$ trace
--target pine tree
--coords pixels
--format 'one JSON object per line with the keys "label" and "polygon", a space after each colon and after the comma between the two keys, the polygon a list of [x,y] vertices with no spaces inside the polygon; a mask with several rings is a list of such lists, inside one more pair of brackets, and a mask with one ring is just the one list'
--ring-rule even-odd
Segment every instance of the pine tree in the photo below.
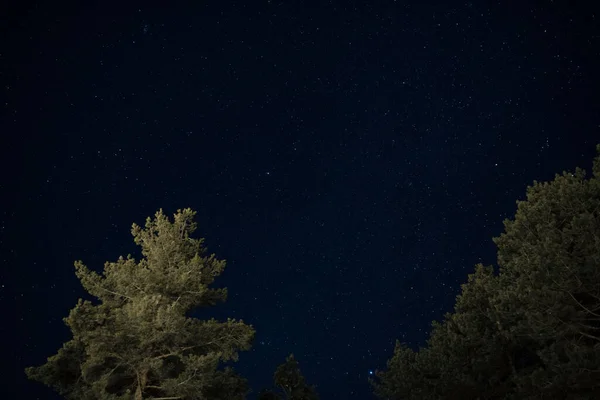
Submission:
{"label": "pine tree", "polygon": [[[585,170],[577,168],[574,173],[564,172],[556,175],[553,182],[536,183],[528,189],[526,201],[517,201],[518,209],[514,220],[504,220],[505,232],[493,241],[497,244],[501,285],[507,289],[494,298],[494,307],[505,314],[504,328],[531,343],[530,348],[536,350],[529,361],[534,368],[530,373],[517,375],[515,381],[523,398],[534,398],[540,393],[546,397],[582,399],[600,398],[600,155],[594,160],[592,177],[587,180]],[[596,150],[600,153],[600,144]]]}
{"label": "pine tree", "polygon": [[86,291],[98,299],[99,305],[80,298],[76,306],[64,320],[74,337],[43,365],[25,369],[28,377],[53,388],[68,399],[79,400],[203,399],[243,399],[248,391],[246,380],[234,373],[230,367],[218,369],[220,363],[238,359],[238,352],[250,349],[255,332],[252,326],[232,319],[222,322],[213,319],[202,321],[185,315],[196,308],[212,306],[227,299],[227,290],[223,288],[215,289],[209,287],[225,268],[225,261],[217,259],[214,254],[207,255],[202,239],[189,238],[197,226],[193,219],[196,213],[189,208],[176,212],[173,223],[159,210],[153,219],[147,218],[145,230],[133,223],[132,232],[135,243],[141,246],[143,258],[137,263],[129,254],[126,260],[121,256],[117,262],[106,262],[102,276],[90,270],[80,261],[75,262],[76,274]]}
{"label": "pine tree", "polygon": [[286,362],[278,366],[274,374],[274,382],[279,391],[264,390],[260,393],[259,400],[318,400],[318,396],[316,393],[314,386],[310,386],[306,384],[305,379],[299,368],[298,363],[295,359],[292,353],[286,358]]}
{"label": "pine tree", "polygon": [[416,352],[398,343],[385,371],[376,371],[377,380],[371,380],[376,395],[383,399],[600,399],[600,144],[593,166],[593,176],[588,180],[584,171],[578,168],[572,173],[564,172],[549,183],[535,183],[527,189],[527,200],[517,202],[517,210],[514,220],[504,220],[505,232],[493,239],[498,248],[499,275],[494,275],[493,267],[477,265],[458,297],[453,313],[446,314],[443,323],[433,322],[433,329],[425,347]]}

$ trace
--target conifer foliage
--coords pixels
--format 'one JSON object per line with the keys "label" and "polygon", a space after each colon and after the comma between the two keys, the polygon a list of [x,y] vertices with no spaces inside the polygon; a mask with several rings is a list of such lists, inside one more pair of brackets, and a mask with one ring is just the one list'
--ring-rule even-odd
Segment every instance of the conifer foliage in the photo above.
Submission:
{"label": "conifer foliage", "polygon": [[491,266],[477,265],[457,299],[453,313],[446,314],[442,323],[434,322],[431,334],[426,346],[416,351],[398,343],[385,371],[376,371],[377,380],[371,380],[376,395],[382,399],[600,399],[600,148],[599,144],[590,179],[579,167],[574,173],[557,174],[552,182],[535,182],[527,190],[527,200],[517,202],[517,211],[514,219],[504,221],[505,232],[493,239],[498,248],[498,275]]}
{"label": "conifer foliage", "polygon": [[319,400],[314,387],[307,384],[299,368],[298,363],[293,354],[291,354],[286,358],[286,362],[278,366],[274,374],[274,383],[277,388],[276,390],[267,390],[262,392],[259,396],[259,400]]}
{"label": "conifer foliage", "polygon": [[177,210],[172,223],[159,209],[154,219],[148,218],[144,229],[134,223],[131,231],[135,242],[142,247],[142,259],[138,262],[129,255],[126,259],[120,257],[117,262],[106,262],[102,275],[88,269],[81,261],[75,262],[76,274],[86,291],[98,299],[99,305],[81,298],[65,320],[74,337],[43,365],[25,369],[28,377],[51,387],[68,399],[78,400],[205,399],[243,399],[248,391],[247,383],[229,367],[219,369],[219,363],[238,360],[238,352],[250,349],[255,332],[252,326],[232,319],[223,322],[191,318],[186,314],[197,308],[212,306],[227,299],[227,290],[209,287],[225,268],[226,262],[206,253],[202,239],[190,238],[197,226],[193,219],[196,213],[190,209]]}

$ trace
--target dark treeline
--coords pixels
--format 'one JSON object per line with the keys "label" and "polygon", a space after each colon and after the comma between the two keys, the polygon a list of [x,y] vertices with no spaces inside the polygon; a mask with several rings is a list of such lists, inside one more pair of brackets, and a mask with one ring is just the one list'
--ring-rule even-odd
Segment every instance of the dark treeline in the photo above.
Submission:
{"label": "dark treeline", "polygon": [[[526,201],[519,201],[515,218],[504,221],[505,232],[493,239],[498,248],[498,271],[492,266],[477,265],[457,298],[453,312],[446,314],[442,322],[433,322],[427,345],[416,351],[398,342],[385,370],[377,371],[371,383],[377,396],[382,399],[428,400],[433,399],[600,399],[600,144],[590,178],[578,167],[574,173],[563,172],[550,182],[536,182],[528,188]],[[80,261],[75,262],[76,274],[86,291],[100,301],[95,303],[81,298],[64,321],[74,334],[44,365],[25,369],[28,377],[49,386],[67,399],[77,400],[208,399],[226,400],[245,399],[249,391],[247,381],[224,363],[238,360],[238,352],[251,349],[255,329],[241,320],[201,320],[187,316],[196,308],[212,306],[227,299],[227,289],[209,287],[225,268],[226,262],[207,252],[202,240],[189,237],[197,228],[192,209],[177,210],[172,222],[160,211],[146,221],[145,229],[133,223],[132,232],[134,242],[142,247],[142,258],[138,262],[130,256],[106,263],[102,275],[90,270]],[[306,383],[294,356],[290,355],[274,373],[273,388],[260,391],[259,400],[318,400],[315,388]]]}

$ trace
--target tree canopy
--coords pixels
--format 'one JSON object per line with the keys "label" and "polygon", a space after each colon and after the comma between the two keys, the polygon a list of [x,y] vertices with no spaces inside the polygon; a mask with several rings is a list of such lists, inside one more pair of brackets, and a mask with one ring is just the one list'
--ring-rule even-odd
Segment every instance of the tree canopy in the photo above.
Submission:
{"label": "tree canopy", "polygon": [[138,262],[129,255],[126,259],[121,256],[117,261],[105,263],[102,275],[90,270],[80,261],[75,262],[76,274],[86,291],[98,299],[99,305],[81,298],[64,321],[71,330],[74,337],[43,365],[25,369],[28,377],[53,388],[68,399],[78,400],[205,399],[243,399],[248,391],[246,380],[239,376],[229,367],[219,368],[220,363],[237,360],[239,351],[250,349],[255,332],[252,326],[232,319],[221,322],[212,319],[204,321],[189,317],[187,313],[199,307],[208,307],[227,300],[227,290],[223,288],[210,288],[214,281],[224,270],[226,262],[207,252],[203,245],[204,239],[190,238],[197,226],[193,219],[196,213],[190,209],[177,210],[172,223],[159,209],[154,219],[148,218],[144,229],[134,223],[131,231],[135,243],[141,246],[143,258]]}
{"label": "tree canopy", "polygon": [[[525,200],[518,201],[515,217],[504,221],[504,232],[492,239],[497,247],[497,269],[478,263],[457,297],[453,312],[447,313],[441,322],[434,321],[426,345],[416,351],[398,342],[385,370],[375,372],[376,379],[370,379],[376,395],[383,399],[508,399],[560,399],[579,400],[600,398],[600,148],[598,144],[591,177],[578,167],[574,173],[564,172],[549,182],[535,182],[527,188]],[[160,210],[141,227],[133,223],[131,232],[135,243],[141,247],[143,257],[138,262],[130,255],[105,264],[101,275],[89,269],[80,261],[75,261],[75,272],[85,290],[96,298],[96,302],[80,299],[64,321],[74,335],[44,365],[26,368],[27,376],[52,388],[68,399],[87,400],[205,400],[244,399],[249,390],[247,382],[225,363],[238,360],[238,352],[250,349],[255,332],[252,326],[232,319],[225,321],[201,320],[188,316],[191,311],[226,301],[227,289],[211,287],[227,263],[206,251],[203,240],[189,237],[198,228],[193,219],[196,213],[189,208],[177,211],[172,222]],[[294,357],[290,355],[274,374],[275,389],[261,392],[259,400],[318,400],[314,387],[307,385]]]}
{"label": "tree canopy", "polygon": [[516,217],[504,221],[504,232],[493,240],[498,249],[498,273],[490,266],[477,265],[457,297],[454,312],[446,314],[442,323],[434,321],[427,345],[415,351],[397,342],[393,355],[384,371],[376,371],[376,379],[371,380],[376,396],[386,399],[600,399],[600,144],[590,179],[580,167],[573,173],[563,172],[550,182],[534,182],[527,190],[526,200],[517,201]]}
{"label": "tree canopy", "polygon": [[319,400],[314,387],[307,384],[304,377],[300,371],[298,363],[293,354],[290,354],[286,359],[285,363],[278,366],[274,374],[274,383],[277,389],[263,391],[259,396],[259,400]]}

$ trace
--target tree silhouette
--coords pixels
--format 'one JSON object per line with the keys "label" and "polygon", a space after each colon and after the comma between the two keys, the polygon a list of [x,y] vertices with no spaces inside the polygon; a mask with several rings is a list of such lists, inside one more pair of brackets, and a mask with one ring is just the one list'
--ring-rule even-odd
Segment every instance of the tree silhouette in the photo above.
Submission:
{"label": "tree silhouette", "polygon": [[371,379],[375,394],[384,399],[600,399],[600,145],[598,145],[591,178],[586,179],[585,171],[578,168],[572,173],[556,174],[554,181],[542,183],[535,181],[527,190],[527,200],[517,202],[517,211],[514,219],[504,221],[505,232],[493,240],[498,248],[499,274],[495,275],[492,266],[477,265],[458,297],[453,313],[447,313],[442,323],[434,322],[428,344],[416,352],[398,343],[385,371],[376,371],[376,379]]}
{"label": "tree silhouette", "polygon": [[86,400],[197,399],[243,399],[248,390],[247,383],[230,368],[218,369],[219,363],[238,359],[238,351],[250,349],[255,332],[251,325],[231,319],[221,323],[213,319],[205,321],[187,317],[187,313],[199,307],[211,306],[226,300],[228,290],[208,288],[225,268],[225,261],[206,254],[202,239],[193,239],[188,236],[197,229],[193,219],[196,213],[190,209],[177,210],[172,224],[160,209],[153,219],[147,218],[145,230],[133,223],[132,232],[135,243],[141,246],[143,257],[138,263],[129,254],[126,260],[121,256],[117,262],[106,262],[102,276],[90,270],[79,261],[75,262],[76,274],[86,291],[100,300],[99,305],[80,298],[76,306],[64,320],[73,333],[73,338],[43,365],[25,369],[28,377],[53,388],[68,399]]}
{"label": "tree silhouette", "polygon": [[279,391],[269,390],[263,390],[259,396],[259,400],[318,400],[318,396],[315,391],[315,388],[306,384],[305,379],[301,373],[298,364],[292,353],[286,358],[286,362],[278,366],[274,374],[274,383]]}

